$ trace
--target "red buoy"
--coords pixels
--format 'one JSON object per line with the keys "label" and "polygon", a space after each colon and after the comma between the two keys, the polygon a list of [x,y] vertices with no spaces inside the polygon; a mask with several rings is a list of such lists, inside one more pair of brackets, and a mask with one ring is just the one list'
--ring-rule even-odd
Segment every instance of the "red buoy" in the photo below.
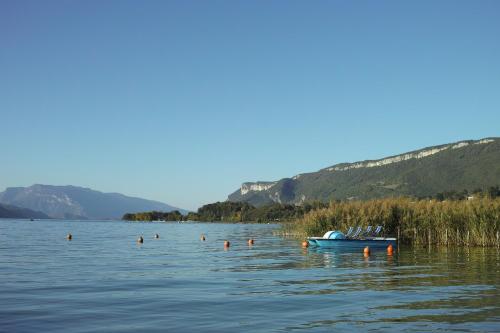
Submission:
{"label": "red buoy", "polygon": [[393,255],[393,247],[391,243],[387,248],[387,254],[389,255]]}

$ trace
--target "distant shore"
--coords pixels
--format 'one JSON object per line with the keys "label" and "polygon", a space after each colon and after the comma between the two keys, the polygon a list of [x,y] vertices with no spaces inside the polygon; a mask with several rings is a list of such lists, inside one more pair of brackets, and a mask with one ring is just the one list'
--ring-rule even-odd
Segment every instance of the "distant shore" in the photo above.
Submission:
{"label": "distant shore", "polygon": [[302,217],[307,213],[313,210],[328,207],[329,203],[315,202],[305,203],[301,205],[284,204],[276,203],[264,206],[256,207],[246,202],[237,202],[225,201],[205,205],[199,208],[197,212],[190,212],[183,216],[179,211],[165,212],[152,211],[148,212],[127,213],[123,216],[122,220],[133,221],[155,221],[159,220],[170,221],[197,221],[220,222],[248,222],[257,223],[280,222],[290,222]]}
{"label": "distant shore", "polygon": [[382,235],[397,237],[400,243],[418,245],[500,246],[500,198],[484,195],[462,200],[447,200],[403,198],[392,198],[364,201],[333,201],[329,204],[315,202],[300,206],[280,204],[275,204],[256,208],[244,202],[219,202],[201,207],[197,212],[184,215],[177,211],[165,213],[161,212],[145,212],[124,214],[123,220],[134,221],[186,221],[242,223],[282,223],[282,229],[279,234],[296,237],[319,236],[330,230],[339,230],[346,231],[350,227],[382,226]]}

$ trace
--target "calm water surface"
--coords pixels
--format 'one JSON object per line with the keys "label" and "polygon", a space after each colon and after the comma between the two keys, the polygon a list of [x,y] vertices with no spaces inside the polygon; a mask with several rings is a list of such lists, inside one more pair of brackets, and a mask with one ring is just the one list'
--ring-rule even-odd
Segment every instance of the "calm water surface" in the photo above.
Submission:
{"label": "calm water surface", "polygon": [[[0,332],[167,332],[171,331],[232,332],[277,332],[381,331],[386,332],[415,331],[500,332],[500,253],[498,249],[445,249],[435,250],[404,248],[390,258],[383,252],[376,252],[366,260],[361,253],[341,253],[330,250],[302,249],[298,241],[272,236],[277,225],[186,223],[155,223],[47,221],[0,220]],[[226,238],[232,242],[230,250],[224,250],[223,242]],[[139,246],[134,241],[141,233],[146,240]],[[251,237],[257,241],[249,248],[246,240]],[[73,234],[73,241],[64,240],[68,231]],[[204,242],[198,240],[203,232],[208,239]],[[160,239],[152,239],[155,233],[160,233]]]}

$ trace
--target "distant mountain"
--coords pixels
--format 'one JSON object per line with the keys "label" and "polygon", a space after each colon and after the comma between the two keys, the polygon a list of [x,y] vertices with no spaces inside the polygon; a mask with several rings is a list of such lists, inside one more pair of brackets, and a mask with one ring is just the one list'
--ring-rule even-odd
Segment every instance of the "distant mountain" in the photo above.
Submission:
{"label": "distant mountain", "polygon": [[8,205],[0,204],[0,218],[11,218],[34,219],[49,219],[49,216],[41,212],[35,211],[29,209],[12,206]]}
{"label": "distant mountain", "polygon": [[7,188],[4,192],[0,192],[0,203],[26,208],[42,212],[53,218],[78,219],[120,219],[126,212],[151,211],[153,210],[166,212],[176,210],[186,213],[186,211],[163,203],[139,198],[131,197],[116,193],[104,193],[86,188],[71,186],[61,186],[41,185],[37,184],[29,187],[23,187]]}
{"label": "distant mountain", "polygon": [[342,163],[315,172],[302,174],[272,182],[263,182],[243,183],[240,189],[229,195],[228,201],[244,201],[258,206],[274,202],[299,204],[305,201],[314,200],[326,201],[337,199],[367,199],[397,196],[407,196],[424,197],[447,191],[460,191],[466,189],[470,191],[500,184],[500,138],[488,138],[480,140],[470,140],[430,147],[390,157],[353,163]]}

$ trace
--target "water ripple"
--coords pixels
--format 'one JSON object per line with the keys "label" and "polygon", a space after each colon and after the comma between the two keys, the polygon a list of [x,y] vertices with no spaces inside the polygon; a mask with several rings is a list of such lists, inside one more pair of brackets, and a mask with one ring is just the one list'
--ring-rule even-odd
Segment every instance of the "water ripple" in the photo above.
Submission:
{"label": "water ripple", "polygon": [[[277,225],[186,223],[154,223],[46,221],[26,221],[0,220],[0,331],[31,332],[134,332],[138,331],[159,332],[178,330],[212,332],[283,332],[296,331],[319,332],[345,331],[418,332],[425,331],[496,332],[500,323],[500,257],[498,249],[422,249],[402,248],[393,256],[387,256],[382,250],[365,259],[361,253],[341,253],[329,250],[302,249],[298,241],[272,236]],[[145,243],[139,246],[134,240],[140,235],[144,235]],[[233,243],[229,249],[222,247],[225,238]],[[75,237],[69,242],[64,237],[69,231]],[[249,238],[257,240],[253,246],[246,245]],[[206,234],[206,242],[198,240],[201,234]],[[155,233],[160,233],[160,239],[152,239]]]}

